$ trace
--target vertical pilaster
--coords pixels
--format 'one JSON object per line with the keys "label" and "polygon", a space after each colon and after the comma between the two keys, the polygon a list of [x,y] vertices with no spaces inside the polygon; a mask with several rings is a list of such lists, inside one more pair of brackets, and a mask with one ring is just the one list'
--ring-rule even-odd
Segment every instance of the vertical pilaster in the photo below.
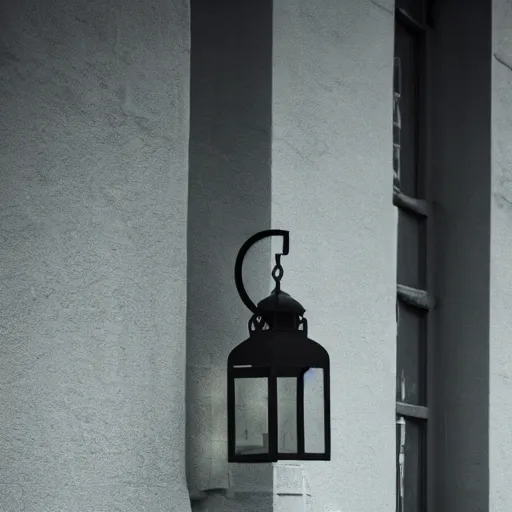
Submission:
{"label": "vertical pilaster", "polygon": [[512,470],[512,459],[511,455],[512,437],[510,425],[512,421],[512,346],[510,342],[512,331],[511,313],[512,309],[512,275],[510,242],[512,238],[512,148],[511,144],[512,128],[512,46],[511,42],[512,4],[505,0],[496,0],[491,3],[493,7],[492,108],[492,176],[491,211],[490,330],[490,345],[489,462],[489,510],[494,511],[509,510],[512,505],[512,494],[507,476]]}
{"label": "vertical pilaster", "polygon": [[187,165],[189,74],[189,13],[186,1],[37,2],[27,0],[3,2],[0,11],[1,50],[0,55],[0,256],[0,510],[44,512],[68,511],[183,512],[190,508],[185,478],[185,383]]}
{"label": "vertical pilaster", "polygon": [[[188,253],[187,374],[187,476],[195,510],[255,510],[265,512],[271,505],[272,465],[235,465],[230,468],[227,462],[227,436],[226,383],[228,355],[234,347],[248,337],[248,321],[251,315],[237,294],[234,279],[235,258],[242,244],[255,233],[270,228],[271,100],[272,70],[271,46],[272,36],[272,2],[268,0],[253,2],[234,0],[193,0],[191,7],[191,112]],[[257,302],[269,294],[270,244],[267,239],[254,246],[247,256],[243,271],[244,283],[252,299]],[[246,428],[251,429],[255,424],[250,422]]]}
{"label": "vertical pilaster", "polygon": [[429,115],[431,139],[430,153],[431,159],[435,257],[435,290],[437,294],[429,364],[432,384],[429,412],[429,456],[431,495],[435,496],[432,510],[447,511],[478,511],[497,510],[489,507],[489,450],[490,262],[493,256],[490,246],[491,214],[491,1],[467,2],[460,0],[445,0],[434,4],[434,16],[430,50],[431,110]]}
{"label": "vertical pilaster", "polygon": [[325,346],[331,355],[332,423],[332,458],[330,462],[304,463],[315,510],[343,510],[372,512],[393,511],[395,506],[395,390],[396,213],[392,201],[392,128],[393,12],[386,2],[364,2],[359,0],[318,2],[274,0],[274,19],[272,125],[272,227],[290,230],[290,255],[286,257],[282,287],[306,307],[310,336]]}

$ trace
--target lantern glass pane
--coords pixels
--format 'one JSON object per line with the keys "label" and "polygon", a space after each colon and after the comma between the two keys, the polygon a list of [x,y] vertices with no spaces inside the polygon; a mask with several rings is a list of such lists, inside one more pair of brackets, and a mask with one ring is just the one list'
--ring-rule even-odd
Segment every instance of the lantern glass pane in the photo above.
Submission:
{"label": "lantern glass pane", "polygon": [[297,378],[291,377],[277,377],[277,398],[278,420],[278,453],[297,453]]}
{"label": "lantern glass pane", "polygon": [[322,368],[310,368],[304,375],[303,379],[304,385],[304,447],[306,453],[321,453],[325,452],[325,431],[324,426],[325,420],[324,397],[324,373]]}
{"label": "lantern glass pane", "polygon": [[268,443],[268,379],[264,377],[256,378],[235,378],[235,453],[244,455],[257,454],[265,454],[269,452]]}

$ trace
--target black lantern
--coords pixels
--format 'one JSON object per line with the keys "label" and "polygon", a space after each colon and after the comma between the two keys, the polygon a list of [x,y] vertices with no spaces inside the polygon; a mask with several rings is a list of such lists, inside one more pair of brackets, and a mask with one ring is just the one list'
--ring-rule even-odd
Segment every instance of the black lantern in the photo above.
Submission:
{"label": "black lantern", "polygon": [[[321,345],[307,337],[307,323],[303,306],[280,288],[283,271],[280,261],[282,256],[289,253],[289,232],[282,230],[268,230],[256,234],[246,241],[239,251],[235,265],[235,281],[239,295],[244,303],[253,314],[249,322],[249,338],[233,349],[228,358],[227,378],[228,402],[228,462],[274,462],[280,460],[330,460],[330,398],[329,355]],[[283,236],[283,252],[276,255],[276,264],[272,273],[276,285],[271,294],[256,305],[250,299],[243,285],[242,268],[244,258],[251,246],[260,240],[270,236]]]}

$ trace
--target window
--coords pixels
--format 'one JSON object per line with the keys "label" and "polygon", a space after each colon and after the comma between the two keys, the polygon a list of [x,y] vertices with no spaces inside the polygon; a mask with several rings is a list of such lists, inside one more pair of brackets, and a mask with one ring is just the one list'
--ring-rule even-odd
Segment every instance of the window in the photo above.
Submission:
{"label": "window", "polygon": [[393,163],[394,167],[393,202],[398,210],[397,286],[397,383],[396,387],[397,439],[397,512],[425,512],[427,508],[427,466],[426,447],[429,405],[427,389],[428,377],[427,367],[429,312],[432,308],[431,271],[428,264],[428,224],[431,211],[429,200],[425,144],[424,112],[427,101],[425,73],[426,65],[426,47],[428,8],[426,0],[397,0],[395,12],[395,34],[393,100]]}

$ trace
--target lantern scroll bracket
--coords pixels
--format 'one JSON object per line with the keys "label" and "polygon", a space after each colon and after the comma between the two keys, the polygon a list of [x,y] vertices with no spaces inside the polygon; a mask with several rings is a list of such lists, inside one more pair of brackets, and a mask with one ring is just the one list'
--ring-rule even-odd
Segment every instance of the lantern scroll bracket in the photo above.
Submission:
{"label": "lantern scroll bracket", "polygon": [[237,291],[243,303],[254,315],[259,316],[258,308],[248,295],[243,283],[242,272],[243,262],[247,253],[253,245],[263,239],[274,236],[279,236],[283,237],[283,247],[282,252],[277,255],[289,255],[289,231],[283,230],[266,230],[257,233],[251,237],[243,244],[238,253],[235,263],[235,275],[234,275]]}

